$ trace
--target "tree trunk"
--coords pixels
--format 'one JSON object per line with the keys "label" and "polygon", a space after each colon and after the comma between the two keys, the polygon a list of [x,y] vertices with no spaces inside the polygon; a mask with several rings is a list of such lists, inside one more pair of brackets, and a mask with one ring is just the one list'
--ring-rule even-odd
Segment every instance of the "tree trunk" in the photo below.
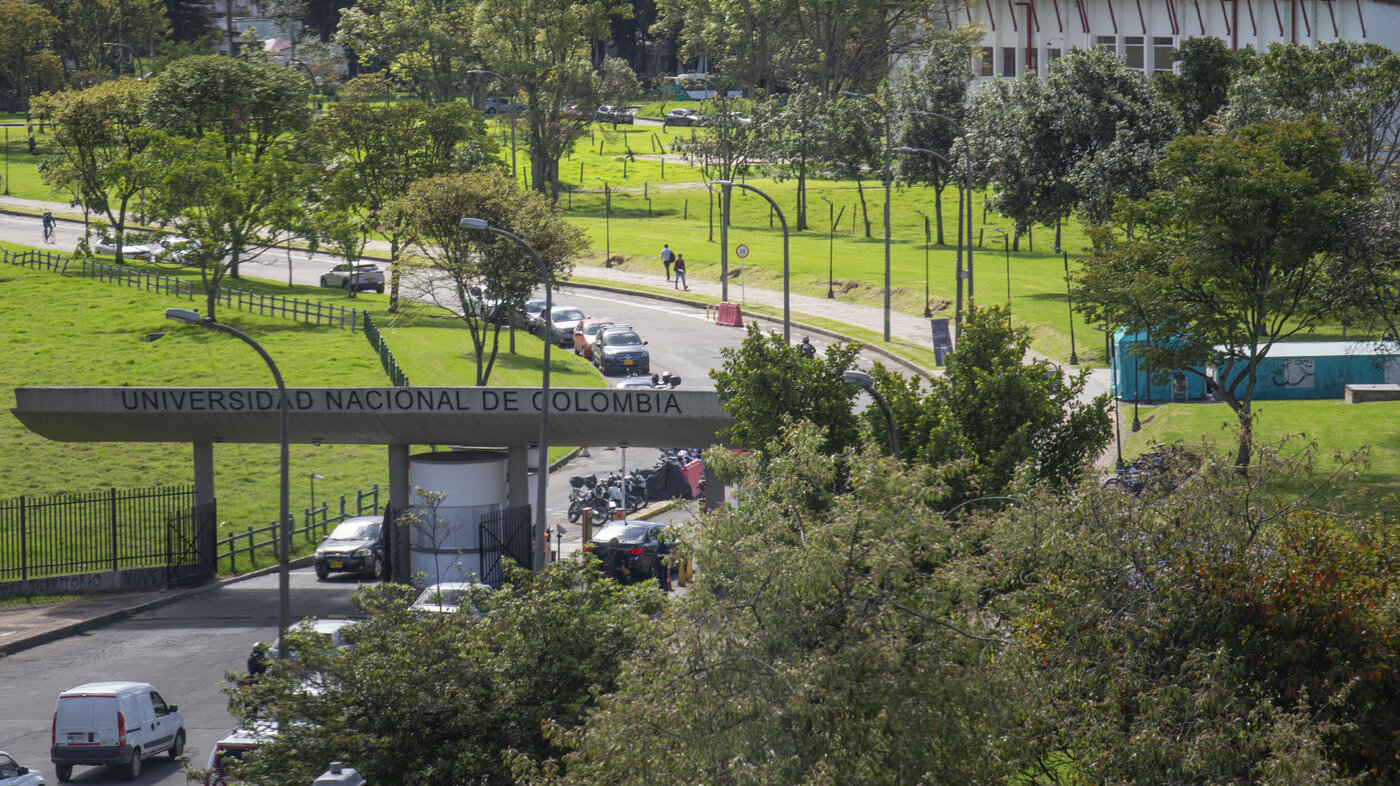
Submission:
{"label": "tree trunk", "polygon": [[941,246],[945,245],[944,236],[944,226],[943,222],[941,197],[945,184],[940,183],[934,186],[935,198],[935,203],[934,207],[936,231],[936,244]]}
{"label": "tree trunk", "polygon": [[1236,471],[1241,474],[1245,472],[1251,461],[1253,430],[1252,411],[1246,406],[1237,411],[1237,416],[1240,429],[1235,465]]}
{"label": "tree trunk", "polygon": [[863,180],[858,176],[856,179],[864,226],[865,228],[865,238],[871,238],[871,224],[868,213],[868,207],[863,190]]}
{"label": "tree trunk", "polygon": [[390,236],[390,258],[389,262],[390,282],[390,295],[388,309],[388,313],[397,313],[399,300],[400,286],[400,269],[398,264],[399,250],[399,235],[395,233]]}

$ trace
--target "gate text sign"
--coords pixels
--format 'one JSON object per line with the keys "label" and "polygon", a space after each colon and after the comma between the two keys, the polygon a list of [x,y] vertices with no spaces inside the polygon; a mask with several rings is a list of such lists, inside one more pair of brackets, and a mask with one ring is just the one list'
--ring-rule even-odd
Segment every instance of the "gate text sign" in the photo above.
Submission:
{"label": "gate text sign", "polygon": [[[430,413],[453,412],[493,413],[537,413],[541,411],[542,391],[522,389],[439,388],[338,388],[288,391],[291,411],[335,413]],[[256,389],[141,389],[119,391],[122,409],[132,413],[210,413],[275,412],[280,410],[280,398],[276,390]],[[638,390],[586,390],[571,389],[550,391],[550,411],[607,415],[630,414],[686,415],[675,392]]]}

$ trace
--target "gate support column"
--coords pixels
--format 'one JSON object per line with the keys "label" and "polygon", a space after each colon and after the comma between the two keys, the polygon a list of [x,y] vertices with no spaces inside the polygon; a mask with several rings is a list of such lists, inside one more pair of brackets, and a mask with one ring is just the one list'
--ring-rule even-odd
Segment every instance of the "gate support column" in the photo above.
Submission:
{"label": "gate support column", "polygon": [[197,557],[203,575],[196,578],[200,582],[216,578],[218,569],[217,536],[217,513],[215,503],[215,481],[212,442],[192,442],[192,454],[194,475],[195,507],[193,519]]}
{"label": "gate support column", "polygon": [[705,510],[713,510],[725,504],[725,489],[723,481],[713,472],[709,464],[704,464],[703,469],[703,475],[706,487]]}
{"label": "gate support column", "polygon": [[513,508],[530,504],[528,491],[529,487],[528,446],[522,445],[512,445],[507,448],[507,506]]}
{"label": "gate support column", "polygon": [[[410,508],[409,468],[409,444],[389,444],[388,448],[389,508],[390,514],[396,517],[400,516]],[[403,584],[409,583],[411,575],[410,527],[391,520],[388,524],[392,528],[391,569],[390,576],[392,581]]]}
{"label": "gate support column", "polygon": [[204,442],[192,443],[195,497],[195,505],[200,506],[215,502],[215,481],[212,450],[212,443]]}

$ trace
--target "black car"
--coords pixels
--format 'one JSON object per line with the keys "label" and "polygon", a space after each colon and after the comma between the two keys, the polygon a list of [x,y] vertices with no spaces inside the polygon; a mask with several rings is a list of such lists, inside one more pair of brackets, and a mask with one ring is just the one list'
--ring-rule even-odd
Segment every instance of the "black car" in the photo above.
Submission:
{"label": "black car", "polygon": [[318,579],[326,579],[331,572],[347,572],[359,574],[372,578],[380,578],[383,574],[383,555],[382,516],[362,516],[346,519],[337,526],[315,551],[315,571]]}
{"label": "black car", "polygon": [[665,524],[646,521],[621,520],[612,522],[597,531],[583,549],[599,559],[604,574],[624,583],[658,578],[662,569],[661,560],[669,551],[668,545],[664,543]]}
{"label": "black car", "polygon": [[615,371],[621,373],[642,375],[649,374],[649,352],[646,347],[646,342],[642,340],[632,327],[625,326],[611,326],[601,329],[597,334],[593,348],[593,361],[603,375]]}

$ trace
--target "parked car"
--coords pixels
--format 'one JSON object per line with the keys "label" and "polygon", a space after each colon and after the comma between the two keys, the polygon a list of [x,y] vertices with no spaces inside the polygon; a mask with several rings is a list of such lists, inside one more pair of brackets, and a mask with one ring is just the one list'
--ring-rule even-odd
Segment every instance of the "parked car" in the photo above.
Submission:
{"label": "parked car", "polygon": [[598,122],[620,124],[634,124],[634,115],[627,107],[611,105],[601,105],[593,112],[593,121]]}
{"label": "parked car", "polygon": [[532,298],[524,302],[521,310],[524,326],[530,333],[538,333],[542,322],[541,314],[546,306],[546,302],[545,298]]}
{"label": "parked car", "polygon": [[361,516],[347,519],[338,524],[316,549],[314,558],[316,576],[323,581],[333,572],[351,572],[375,579],[383,576],[383,519],[379,516]]}
{"label": "parked car", "polygon": [[551,340],[561,347],[571,347],[573,340],[573,331],[576,324],[586,316],[578,307],[555,305],[551,313],[544,318],[551,326]]}
{"label": "parked car", "polygon": [[596,531],[589,542],[582,548],[599,559],[604,574],[624,583],[645,580],[658,577],[662,568],[660,560],[668,552],[664,543],[665,523],[638,520],[623,520],[609,523]]}
{"label": "parked car", "polygon": [[631,326],[612,326],[601,329],[594,340],[592,360],[602,374],[606,375],[613,371],[631,374],[649,374],[649,353],[644,342]]}
{"label": "parked car", "polygon": [[179,265],[185,265],[190,252],[197,252],[202,247],[199,241],[181,236],[168,236],[160,238],[148,247],[153,259],[158,262]]}
{"label": "parked car", "polygon": [[506,98],[502,98],[488,97],[485,102],[483,113],[488,116],[499,114],[521,113],[526,109],[525,105],[511,101]]}
{"label": "parked car", "polygon": [[[151,259],[151,251],[147,246],[134,242],[131,235],[127,234],[125,243],[121,245],[122,256],[128,259],[147,260]],[[93,247],[94,253],[111,256],[117,256],[118,242],[110,235],[102,235]]]}
{"label": "parked car", "polygon": [[[360,620],[343,618],[305,618],[291,626],[290,631],[308,631],[322,637],[326,644],[336,648],[346,648],[352,646],[346,638],[345,633],[346,629],[360,622]],[[268,649],[266,657],[270,660],[276,660],[279,656],[281,643],[280,639]],[[295,657],[295,650],[289,650],[288,658]]]}
{"label": "parked car", "polygon": [[686,108],[676,108],[671,110],[664,116],[663,121],[665,125],[693,126],[699,126],[703,125],[708,121],[707,117],[692,109]]}
{"label": "parked car", "polygon": [[270,722],[256,723],[252,728],[239,728],[219,740],[211,750],[206,767],[208,774],[204,781],[205,786],[223,786],[229,782],[228,778],[232,769],[242,762],[246,755],[257,750],[277,736],[277,724]]}
{"label": "parked car", "polygon": [[0,750],[0,786],[45,786],[46,782],[42,774],[38,771],[22,766],[6,752]]}
{"label": "parked car", "polygon": [[478,607],[472,601],[473,594],[479,597],[481,593],[493,591],[490,586],[479,582],[443,582],[427,586],[410,607],[413,612],[428,614],[444,614],[457,612],[464,604],[474,612],[479,612]]}
{"label": "parked car", "polygon": [[678,387],[681,382],[681,377],[668,372],[664,372],[660,374],[642,375],[634,375],[624,378],[614,386],[618,389],[658,389],[663,390]]}
{"label": "parked car", "polygon": [[592,342],[601,328],[615,324],[610,318],[590,317],[579,321],[573,330],[573,349],[575,354],[580,355],[587,359],[591,360],[593,355]]}
{"label": "parked car", "polygon": [[504,322],[508,314],[508,310],[500,300],[483,284],[473,284],[468,289],[464,306],[479,318],[493,323]]}
{"label": "parked car", "polygon": [[141,775],[143,759],[164,752],[177,761],[184,751],[186,736],[183,718],[177,706],[168,704],[149,683],[112,681],[87,683],[65,691],[58,698],[52,727],[51,756],[57,779],[62,782],[70,780],[76,765],[114,765],[122,767],[128,779],[134,780]]}
{"label": "parked car", "polygon": [[342,262],[320,277],[320,286],[350,290],[352,287],[358,291],[372,290],[381,294],[385,291],[385,279],[384,274],[377,265],[365,263],[354,264]]}

